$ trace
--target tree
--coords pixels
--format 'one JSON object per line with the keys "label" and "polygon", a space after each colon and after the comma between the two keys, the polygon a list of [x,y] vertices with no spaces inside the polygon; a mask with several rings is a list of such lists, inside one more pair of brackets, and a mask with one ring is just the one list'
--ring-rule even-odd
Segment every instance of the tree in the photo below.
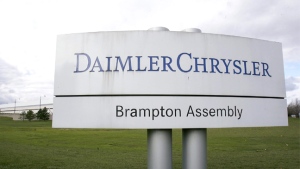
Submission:
{"label": "tree", "polygon": [[50,114],[49,114],[47,109],[45,106],[43,109],[39,109],[39,111],[37,113],[37,119],[42,120],[49,120]]}
{"label": "tree", "polygon": [[300,110],[300,100],[298,100],[297,98],[290,103],[289,104],[287,108],[288,110],[288,114],[289,116],[294,115],[299,116]]}
{"label": "tree", "polygon": [[33,120],[36,116],[32,110],[28,110],[26,114],[26,119],[30,120],[29,121]]}
{"label": "tree", "polygon": [[37,119],[40,120],[42,115],[42,109],[39,109],[37,113],[36,114]]}
{"label": "tree", "polygon": [[19,119],[23,120],[23,122],[26,117],[26,113],[27,112],[23,111],[22,112],[20,115]]}

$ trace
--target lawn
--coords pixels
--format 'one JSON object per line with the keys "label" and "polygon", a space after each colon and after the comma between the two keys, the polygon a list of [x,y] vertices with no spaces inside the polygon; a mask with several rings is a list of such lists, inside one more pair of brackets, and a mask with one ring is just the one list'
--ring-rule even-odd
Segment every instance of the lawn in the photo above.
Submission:
{"label": "lawn", "polygon": [[[122,168],[135,169],[147,168],[147,130],[117,130],[95,129],[51,129],[51,121],[14,121],[10,118],[0,117],[0,169],[5,169],[26,168],[30,169],[39,168],[68,168],[72,169],[77,168],[102,168],[106,169],[113,168],[119,169]],[[219,168],[277,168],[300,169],[300,120],[289,118],[289,127],[248,128],[208,129],[208,168],[214,169]],[[181,130],[176,130],[173,130],[173,168],[181,168],[182,139]]]}

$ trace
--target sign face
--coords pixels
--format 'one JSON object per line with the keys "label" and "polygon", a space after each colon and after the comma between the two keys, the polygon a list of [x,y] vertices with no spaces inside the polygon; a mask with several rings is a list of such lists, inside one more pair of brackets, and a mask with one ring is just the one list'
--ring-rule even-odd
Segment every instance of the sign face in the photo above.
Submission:
{"label": "sign face", "polygon": [[216,97],[174,96],[104,96],[102,97],[57,97],[54,99],[55,111],[53,123],[53,127],[66,128],[156,128],[215,128],[232,127],[283,126],[287,125],[287,119],[286,108],[286,101],[282,99],[243,98]]}
{"label": "sign face", "polygon": [[247,38],[199,33],[179,32],[135,31],[126,32],[104,32],[62,35],[58,36],[54,92],[55,96],[54,105],[53,127],[82,128],[199,128],[232,127],[273,126],[287,125],[284,76],[281,44],[279,43]]}

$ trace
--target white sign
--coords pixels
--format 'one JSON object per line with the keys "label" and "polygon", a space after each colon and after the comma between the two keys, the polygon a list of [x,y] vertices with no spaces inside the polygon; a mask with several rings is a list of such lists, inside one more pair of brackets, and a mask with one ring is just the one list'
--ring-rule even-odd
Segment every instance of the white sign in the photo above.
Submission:
{"label": "white sign", "polygon": [[177,95],[212,95],[285,97],[285,90],[282,51],[280,43],[266,41],[253,39],[220,35],[197,33],[174,32],[130,31],[128,32],[106,32],[75,34],[65,35],[58,36],[55,80],[55,95],[124,95],[130,95],[135,94],[139,95],[152,94],[160,95],[164,94]]}
{"label": "white sign", "polygon": [[112,96],[105,96],[101,97],[56,97],[54,101],[55,107],[53,127],[64,128],[212,128],[235,127],[280,126],[287,126],[286,101],[282,99],[269,99],[225,97],[196,97],[192,96],[188,97],[183,96],[179,97],[173,97],[167,96],[163,97],[153,96]]}
{"label": "white sign", "polygon": [[57,43],[57,52],[55,78],[55,91],[53,127],[82,128],[204,128],[227,127],[278,126],[283,126],[287,125],[284,76],[281,43],[238,37],[198,33],[176,32],[129,31],[127,32],[104,32],[62,35],[58,36]]}

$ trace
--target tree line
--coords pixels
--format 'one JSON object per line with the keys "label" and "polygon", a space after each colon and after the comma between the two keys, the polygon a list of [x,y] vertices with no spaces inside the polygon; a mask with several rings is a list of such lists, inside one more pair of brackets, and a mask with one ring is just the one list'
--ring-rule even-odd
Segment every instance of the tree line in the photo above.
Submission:
{"label": "tree line", "polygon": [[29,121],[31,121],[36,118],[38,120],[45,120],[43,121],[49,120],[50,116],[50,113],[49,113],[47,108],[45,106],[43,109],[39,109],[37,113],[35,113],[31,110],[26,111],[28,112],[23,111],[20,115],[20,119],[24,121],[26,118]]}
{"label": "tree line", "polygon": [[288,112],[288,114],[289,116],[294,115],[299,116],[300,110],[300,100],[297,98],[290,103],[289,104],[287,108]]}

